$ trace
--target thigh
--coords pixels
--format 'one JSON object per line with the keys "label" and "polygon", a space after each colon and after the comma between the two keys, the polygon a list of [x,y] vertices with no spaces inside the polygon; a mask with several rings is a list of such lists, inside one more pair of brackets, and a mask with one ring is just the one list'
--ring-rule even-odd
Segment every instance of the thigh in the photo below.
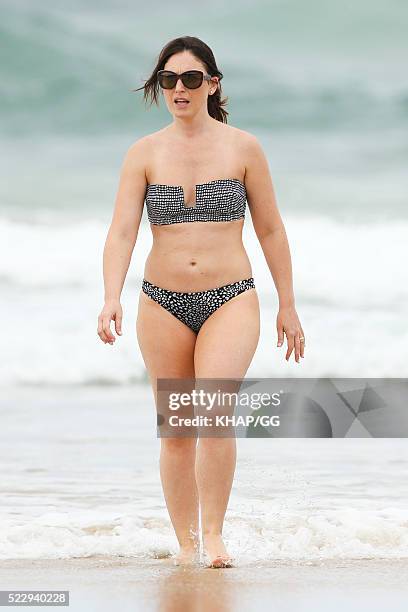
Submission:
{"label": "thigh", "polygon": [[194,378],[194,350],[196,339],[196,335],[191,329],[163,307],[141,291],[139,297],[138,311],[136,325],[137,339],[141,352],[156,399],[156,384],[157,378]]}
{"label": "thigh", "polygon": [[224,377],[243,378],[251,362],[259,341],[260,329],[260,313],[258,296],[256,289],[251,288],[225,302],[214,312],[210,316],[201,327],[195,346],[194,357],[195,376],[199,378]]}

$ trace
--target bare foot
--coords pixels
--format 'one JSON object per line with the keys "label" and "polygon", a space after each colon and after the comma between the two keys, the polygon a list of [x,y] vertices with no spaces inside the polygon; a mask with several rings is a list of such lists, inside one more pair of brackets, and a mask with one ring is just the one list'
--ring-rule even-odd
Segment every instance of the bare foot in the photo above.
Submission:
{"label": "bare foot", "polygon": [[206,563],[207,567],[214,568],[233,567],[232,559],[228,553],[220,534],[208,534],[203,536],[203,542],[204,552],[208,562]]}
{"label": "bare foot", "polygon": [[179,552],[173,556],[174,564],[178,566],[181,565],[193,565],[199,561],[199,555],[196,549],[186,548],[180,548]]}

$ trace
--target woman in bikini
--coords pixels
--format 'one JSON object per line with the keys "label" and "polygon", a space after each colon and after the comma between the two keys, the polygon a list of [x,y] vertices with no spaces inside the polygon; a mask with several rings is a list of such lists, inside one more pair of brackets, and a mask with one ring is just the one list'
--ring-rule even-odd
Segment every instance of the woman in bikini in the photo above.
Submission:
{"label": "woman in bikini", "polygon": [[[125,154],[113,216],[104,250],[105,303],[98,319],[98,335],[104,343],[113,344],[112,321],[117,335],[121,335],[122,311],[120,297],[136,240],[145,201],[154,243],[145,263],[136,324],[137,338],[157,404],[157,379],[244,378],[258,344],[260,329],[259,302],[250,263],[242,241],[246,202],[278,294],[279,310],[276,321],[278,347],[287,339],[286,361],[293,354],[297,363],[304,356],[305,336],[295,308],[290,253],[286,233],[276,202],[267,160],[256,137],[246,131],[227,125],[226,100],[221,99],[221,73],[210,48],[198,38],[185,36],[173,40],[163,48],[151,76],[143,85],[144,95],[157,103],[160,89],[173,120],[168,126],[136,141]],[[180,548],[175,560],[177,564],[195,563],[199,555],[199,509],[201,513],[202,540],[209,567],[230,567],[233,563],[221,536],[236,463],[236,437],[161,437],[160,473],[166,503]]]}

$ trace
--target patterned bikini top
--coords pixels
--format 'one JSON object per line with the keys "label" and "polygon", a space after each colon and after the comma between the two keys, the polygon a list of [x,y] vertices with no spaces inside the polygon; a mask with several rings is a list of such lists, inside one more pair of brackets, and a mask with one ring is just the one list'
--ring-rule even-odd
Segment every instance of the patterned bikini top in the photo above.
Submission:
{"label": "patterned bikini top", "polygon": [[228,178],[224,179],[218,179],[195,185],[195,204],[185,204],[183,187],[179,185],[168,185],[155,183],[147,185],[146,194],[146,204],[149,222],[155,225],[165,225],[169,224],[200,221],[205,222],[211,222],[231,221],[245,217],[246,199],[246,189],[243,182],[235,178]]}

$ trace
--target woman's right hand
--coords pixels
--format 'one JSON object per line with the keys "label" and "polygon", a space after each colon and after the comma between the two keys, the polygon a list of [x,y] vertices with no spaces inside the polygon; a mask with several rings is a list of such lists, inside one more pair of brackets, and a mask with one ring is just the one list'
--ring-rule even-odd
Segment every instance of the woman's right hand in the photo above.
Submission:
{"label": "woman's right hand", "polygon": [[105,302],[104,306],[98,318],[98,328],[97,332],[100,338],[105,344],[109,342],[112,346],[116,339],[111,330],[110,326],[111,320],[115,321],[115,330],[118,335],[122,335],[121,327],[123,314],[121,305],[119,300],[110,300]]}

